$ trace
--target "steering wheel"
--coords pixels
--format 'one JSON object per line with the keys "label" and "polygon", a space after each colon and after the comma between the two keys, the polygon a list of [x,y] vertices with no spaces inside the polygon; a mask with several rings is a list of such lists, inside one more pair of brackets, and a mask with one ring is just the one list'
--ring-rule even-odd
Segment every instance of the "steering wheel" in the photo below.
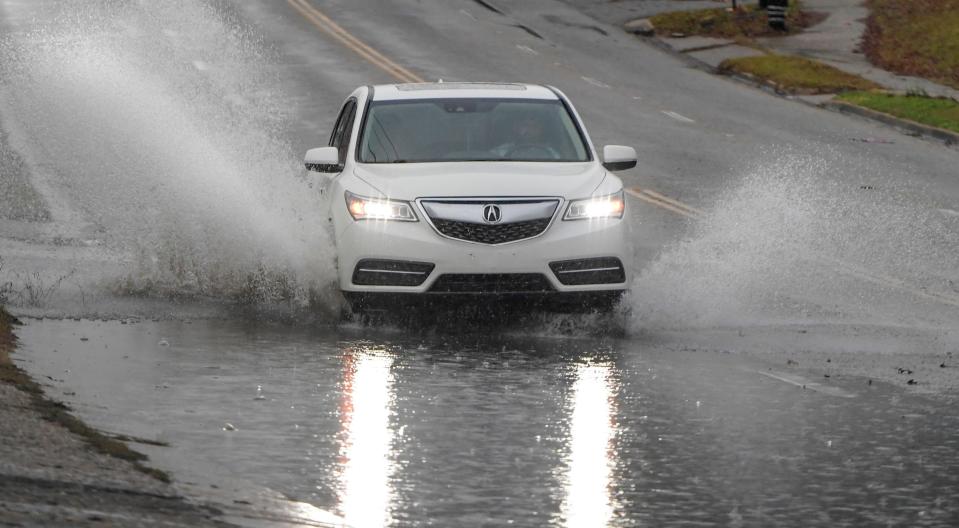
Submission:
{"label": "steering wheel", "polygon": [[558,159],[559,155],[552,148],[538,144],[519,144],[507,150],[506,155],[507,158],[513,158],[514,153],[525,151],[537,151],[545,154],[544,159]]}

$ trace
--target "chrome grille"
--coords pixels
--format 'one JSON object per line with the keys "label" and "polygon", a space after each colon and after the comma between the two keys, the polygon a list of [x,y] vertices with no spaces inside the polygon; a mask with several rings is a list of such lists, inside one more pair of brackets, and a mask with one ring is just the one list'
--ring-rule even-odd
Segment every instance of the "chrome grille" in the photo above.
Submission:
{"label": "chrome grille", "polygon": [[500,244],[534,237],[542,233],[550,223],[550,218],[523,222],[489,225],[455,221],[434,219],[432,224],[443,234],[452,238],[487,244]]}
{"label": "chrome grille", "polygon": [[[548,228],[560,203],[558,198],[502,199],[427,199],[419,201],[432,225],[441,234],[449,238],[491,245],[509,243],[539,236]],[[501,212],[501,220],[494,222],[484,222],[484,208],[494,204]]]}

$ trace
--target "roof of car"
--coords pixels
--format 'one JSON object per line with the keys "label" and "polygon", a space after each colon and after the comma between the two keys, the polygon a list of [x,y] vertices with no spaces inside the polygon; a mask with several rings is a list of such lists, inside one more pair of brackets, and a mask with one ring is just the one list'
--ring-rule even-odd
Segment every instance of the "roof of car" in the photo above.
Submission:
{"label": "roof of car", "polygon": [[470,82],[434,82],[430,83],[418,83],[379,85],[374,87],[374,101],[389,100],[427,99],[442,98],[498,98],[521,99],[543,99],[554,100],[558,99],[557,94],[550,88],[540,85],[508,83]]}

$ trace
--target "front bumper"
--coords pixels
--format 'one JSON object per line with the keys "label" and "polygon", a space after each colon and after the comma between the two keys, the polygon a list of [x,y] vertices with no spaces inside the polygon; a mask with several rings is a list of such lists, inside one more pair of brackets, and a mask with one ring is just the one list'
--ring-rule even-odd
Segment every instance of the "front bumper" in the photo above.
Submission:
{"label": "front bumper", "polygon": [[592,291],[496,294],[477,294],[471,295],[440,293],[349,292],[342,292],[352,311],[359,313],[381,311],[401,314],[410,311],[414,313],[456,311],[464,307],[484,310],[488,316],[502,316],[523,312],[538,311],[572,313],[605,312],[612,311],[626,294],[625,289]]}
{"label": "front bumper", "polygon": [[[451,276],[541,274],[548,287],[548,293],[566,293],[625,290],[629,280],[628,264],[631,254],[629,246],[628,222],[625,218],[619,219],[564,221],[557,218],[543,234],[534,238],[498,245],[489,245],[450,239],[439,234],[427,222],[353,221],[349,219],[337,234],[339,288],[346,293],[391,293],[414,294],[436,293],[435,286],[445,293],[531,293],[527,291],[456,292],[447,290],[444,284]],[[422,283],[411,285],[409,280],[403,285],[378,285],[357,272],[360,261],[369,262],[375,260],[385,260],[433,265]],[[576,265],[557,266],[557,263],[594,258],[602,258],[622,263],[623,270],[613,283],[609,276],[596,278],[606,282],[589,284],[571,277],[587,277],[579,273]],[[391,267],[393,272],[428,268],[423,266],[417,268]]]}

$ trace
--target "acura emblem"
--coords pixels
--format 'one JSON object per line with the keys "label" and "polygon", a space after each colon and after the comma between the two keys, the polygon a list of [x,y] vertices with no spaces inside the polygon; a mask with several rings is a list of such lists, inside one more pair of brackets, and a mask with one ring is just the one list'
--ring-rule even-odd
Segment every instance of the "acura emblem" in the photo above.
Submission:
{"label": "acura emblem", "polygon": [[483,217],[486,222],[491,224],[499,222],[502,218],[501,214],[501,210],[498,205],[492,204],[488,204],[483,207]]}

